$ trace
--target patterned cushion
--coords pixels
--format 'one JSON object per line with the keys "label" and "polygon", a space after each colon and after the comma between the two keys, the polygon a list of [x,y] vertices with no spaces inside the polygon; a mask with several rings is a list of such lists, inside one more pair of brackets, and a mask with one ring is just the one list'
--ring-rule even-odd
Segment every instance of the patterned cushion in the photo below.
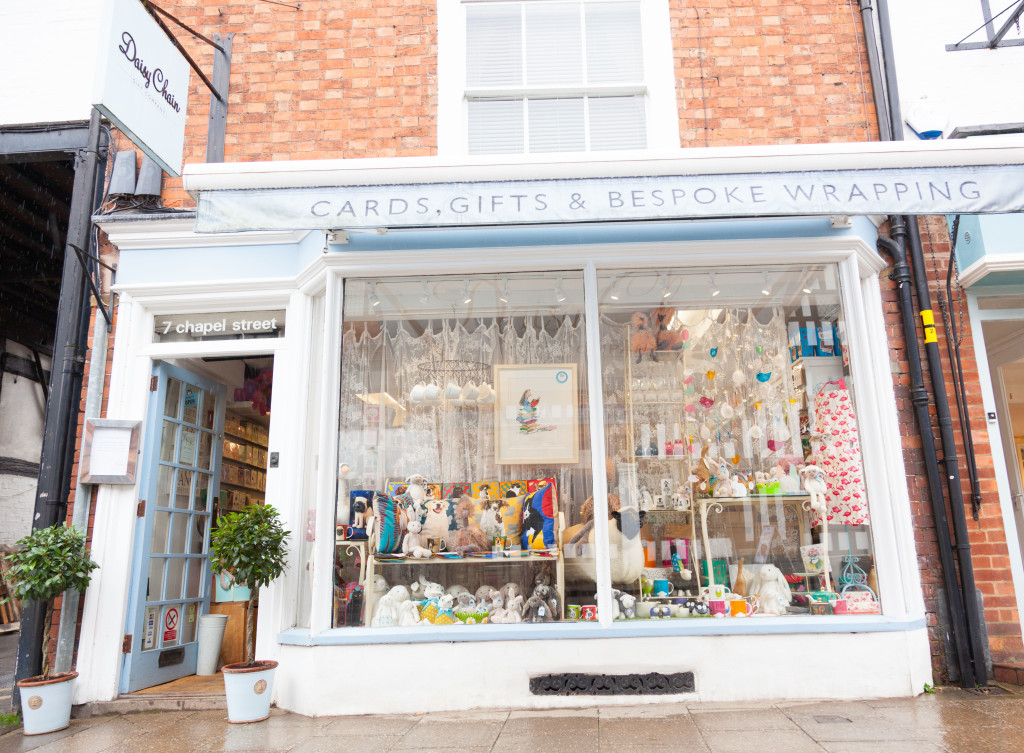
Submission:
{"label": "patterned cushion", "polygon": [[[500,522],[502,531],[497,535],[514,539],[518,539],[520,535],[523,516],[524,505],[528,495],[521,496],[499,500],[501,506],[500,510],[501,518]],[[470,519],[470,525],[481,526],[482,518],[485,509],[493,500],[474,498],[472,500],[474,508],[472,517]]]}
{"label": "patterned cushion", "polygon": [[429,499],[426,504],[426,513],[422,521],[423,525],[421,535],[428,538],[443,538],[446,533],[456,528],[455,514],[456,499]]}
{"label": "patterned cushion", "polygon": [[549,483],[526,495],[524,502],[522,530],[522,545],[524,549],[546,549],[553,548],[556,544],[554,532],[554,483]]}
{"label": "patterned cushion", "polygon": [[378,533],[376,547],[377,553],[396,553],[400,551],[403,531],[404,509],[406,500],[402,496],[394,497],[384,493],[378,492],[374,495],[373,508],[376,519],[375,525]]}

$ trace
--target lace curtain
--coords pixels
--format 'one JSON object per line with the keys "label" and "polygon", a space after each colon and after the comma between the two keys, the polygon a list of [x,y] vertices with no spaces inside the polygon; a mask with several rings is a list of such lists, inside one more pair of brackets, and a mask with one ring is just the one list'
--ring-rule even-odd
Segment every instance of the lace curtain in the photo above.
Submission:
{"label": "lace curtain", "polygon": [[[387,321],[372,329],[360,323],[346,326],[343,339],[342,370],[340,462],[350,465],[349,489],[382,489],[385,481],[420,474],[437,483],[512,480],[555,477],[563,511],[572,503],[578,506],[589,494],[589,453],[581,454],[582,462],[576,466],[498,465],[494,462],[494,405],[452,406],[412,405],[408,397],[416,383],[429,382],[432,365],[440,361],[462,361],[485,364],[485,379],[491,383],[494,364],[576,363],[579,377],[581,449],[589,447],[585,407],[587,403],[585,328],[582,315],[535,315],[483,320],[427,322],[421,334],[414,331],[408,321]],[[378,421],[361,396],[387,393],[405,408],[397,422],[391,412],[382,410]]]}

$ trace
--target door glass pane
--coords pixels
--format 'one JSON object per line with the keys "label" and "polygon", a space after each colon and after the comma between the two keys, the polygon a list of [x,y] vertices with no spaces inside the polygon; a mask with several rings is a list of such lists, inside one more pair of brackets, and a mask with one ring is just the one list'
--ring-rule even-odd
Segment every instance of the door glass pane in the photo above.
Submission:
{"label": "door glass pane", "polygon": [[202,576],[205,570],[205,559],[201,558],[190,558],[189,561],[186,588],[186,598],[201,598]]}
{"label": "door glass pane", "polygon": [[169,421],[164,421],[162,431],[160,453],[160,460],[170,462],[174,462],[177,442],[177,433],[178,425]]}
{"label": "door glass pane", "polygon": [[164,465],[159,465],[157,489],[157,497],[154,504],[158,507],[171,507],[172,480],[174,472],[172,467]]}
{"label": "door glass pane", "polygon": [[182,418],[186,422],[194,425],[198,423],[198,418],[200,394],[200,389],[192,385],[185,385],[184,409]]}
{"label": "door glass pane", "polygon": [[162,640],[162,647],[169,647],[178,645],[181,626],[182,605],[178,604],[168,605],[163,607],[161,621],[157,627]]}
{"label": "door glass pane", "polygon": [[159,601],[163,585],[164,567],[165,559],[158,557],[151,557],[149,567],[147,591],[147,601]]}
{"label": "door glass pane", "polygon": [[175,554],[184,554],[186,550],[188,527],[191,515],[187,513],[176,513],[172,515],[171,530],[171,535],[168,553]]}
{"label": "door glass pane", "polygon": [[167,549],[167,541],[170,513],[163,511],[155,511],[151,541],[151,554],[157,554],[166,553]]}
{"label": "door glass pane", "polygon": [[212,457],[213,433],[202,431],[204,432],[200,432],[199,457],[197,467],[209,470]]}
{"label": "door glass pane", "polygon": [[167,386],[164,410],[164,415],[170,418],[178,418],[181,390],[181,382],[170,377],[167,382]]}
{"label": "door glass pane", "polygon": [[211,429],[214,427],[215,419],[217,414],[216,395],[210,392],[203,391],[202,420],[202,424],[203,428]]}
{"label": "door glass pane", "polygon": [[173,507],[180,509],[189,509],[191,497],[191,488],[193,475],[194,471],[184,470],[178,470],[173,505]]}
{"label": "door glass pane", "polygon": [[205,553],[205,532],[207,521],[207,517],[202,515],[193,515],[193,529],[189,547],[190,554],[201,554]]}
{"label": "door glass pane", "polygon": [[164,596],[164,600],[176,599],[181,598],[184,578],[184,570],[186,562],[185,558],[174,558],[168,560],[168,567],[167,584]]}
{"label": "door glass pane", "polygon": [[196,475],[196,486],[193,499],[194,505],[193,509],[200,512],[204,512],[208,510],[208,498],[211,474],[199,472]]}
{"label": "door glass pane", "polygon": [[193,602],[184,604],[184,612],[181,629],[180,639],[182,643],[189,643],[194,641],[198,619],[198,604]]}
{"label": "door glass pane", "polygon": [[196,429],[183,426],[181,434],[181,449],[178,463],[185,465],[194,465],[196,461],[197,446],[198,440],[198,432]]}

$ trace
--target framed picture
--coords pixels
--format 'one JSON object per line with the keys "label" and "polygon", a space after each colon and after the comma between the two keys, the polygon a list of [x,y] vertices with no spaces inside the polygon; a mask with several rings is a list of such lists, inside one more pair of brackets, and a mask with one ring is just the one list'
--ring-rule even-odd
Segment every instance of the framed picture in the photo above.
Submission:
{"label": "framed picture", "polygon": [[495,452],[497,464],[573,464],[579,462],[579,431],[577,366],[573,364],[540,364],[527,366],[509,365],[495,365],[494,370],[494,382],[497,393],[495,416]]}
{"label": "framed picture", "polygon": [[135,483],[139,449],[141,421],[90,418],[85,421],[82,439],[80,461],[80,479],[81,483],[100,484],[123,484],[130,485]]}

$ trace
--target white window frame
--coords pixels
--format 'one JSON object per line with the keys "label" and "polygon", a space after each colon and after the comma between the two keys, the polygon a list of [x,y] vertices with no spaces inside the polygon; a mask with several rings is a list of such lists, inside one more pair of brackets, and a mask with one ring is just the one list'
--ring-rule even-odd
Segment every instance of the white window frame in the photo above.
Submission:
{"label": "white window frame", "polygon": [[[646,149],[636,151],[661,151],[680,148],[678,108],[676,94],[670,18],[667,0],[639,0],[641,8],[641,28],[644,56],[644,81],[634,86],[600,87],[601,94],[645,94]],[[438,155],[468,155],[468,105],[466,79],[466,23],[464,5],[473,2],[493,2],[497,0],[438,0]],[[535,90],[527,86],[496,90],[472,89],[474,95],[505,94],[518,98]],[[583,91],[576,87],[564,90],[565,96],[579,97]],[[544,89],[544,95],[551,96],[558,92],[552,89]],[[522,155],[536,159],[537,155]]]}

